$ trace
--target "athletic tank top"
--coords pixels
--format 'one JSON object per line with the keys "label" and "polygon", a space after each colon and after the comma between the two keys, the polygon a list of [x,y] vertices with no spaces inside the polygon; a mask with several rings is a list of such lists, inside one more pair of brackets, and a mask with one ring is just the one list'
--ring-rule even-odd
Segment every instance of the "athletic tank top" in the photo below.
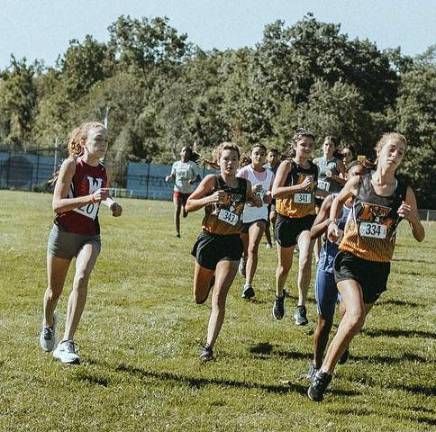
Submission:
{"label": "athletic tank top", "polygon": [[215,178],[215,185],[211,194],[218,190],[223,190],[226,194],[226,199],[224,204],[215,203],[205,207],[205,214],[202,225],[203,230],[211,234],[224,235],[229,235],[240,234],[242,227],[242,215],[246,201],[247,185],[247,180],[241,178],[237,178],[238,186],[235,188],[230,187],[219,174]]}
{"label": "athletic tank top", "polygon": [[[285,198],[276,198],[276,211],[283,216],[290,218],[301,218],[306,216],[315,214],[315,202],[314,198],[316,186],[310,188],[312,189],[295,193]],[[310,168],[303,168],[293,160],[291,164],[291,169],[285,182],[284,186],[291,186],[300,184],[304,181],[306,177],[312,177],[314,181],[313,185],[316,184],[318,176],[318,167],[309,160]]]}
{"label": "athletic tank top", "polygon": [[338,176],[339,172],[337,168],[338,159],[334,157],[328,160],[324,157],[321,157],[314,160],[314,163],[318,166],[319,170],[318,177],[318,190],[329,193],[335,193],[340,191],[342,187],[339,183],[332,179],[326,176],[326,171],[331,171],[333,175]]}
{"label": "athletic tank top", "polygon": [[[323,271],[329,273],[334,273],[334,260],[338,252],[338,242],[333,243],[328,240],[326,235],[324,239],[320,254],[318,264],[318,268]],[[341,211],[340,217],[337,220],[337,225],[339,229],[343,231],[349,214],[351,212],[351,208],[344,206]]]}
{"label": "athletic tank top", "polygon": [[[261,183],[262,191],[257,194],[262,201],[265,195],[270,189],[272,180],[274,175],[271,170],[267,169],[261,174],[265,175],[263,180],[259,180],[255,173],[255,172],[251,165],[245,167],[240,171],[245,171],[250,182],[253,187]],[[244,223],[252,222],[258,220],[268,220],[268,204],[263,203],[262,207],[257,207],[249,205],[245,205],[242,218]]]}
{"label": "athletic tank top", "polygon": [[[100,203],[91,203],[82,207],[66,212],[57,214],[54,221],[62,230],[73,233],[83,235],[96,235],[100,233],[100,228],[98,218],[98,214]],[[69,193],[67,198],[72,198],[89,195],[106,186],[107,182],[106,170],[102,163],[95,167],[87,164],[80,158],[76,158],[76,170],[72,180]]]}
{"label": "athletic tank top", "polygon": [[401,219],[398,215],[398,209],[406,197],[407,184],[401,180],[397,180],[397,185],[393,194],[388,197],[381,196],[376,194],[371,182],[372,174],[370,173],[361,177],[357,194],[351,211],[348,217],[344,232],[344,236],[339,247],[340,250],[349,252],[356,256],[369,261],[384,262],[388,262],[392,259],[395,243],[397,226]]}

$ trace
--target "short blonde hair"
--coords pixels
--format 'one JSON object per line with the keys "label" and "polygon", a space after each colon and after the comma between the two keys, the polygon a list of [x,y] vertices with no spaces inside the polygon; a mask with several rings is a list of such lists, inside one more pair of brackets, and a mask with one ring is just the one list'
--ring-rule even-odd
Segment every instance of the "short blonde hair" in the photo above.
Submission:
{"label": "short blonde hair", "polygon": [[397,132],[391,132],[387,133],[384,133],[377,143],[375,147],[376,153],[379,154],[381,150],[384,146],[390,139],[394,139],[399,141],[403,143],[406,148],[407,144],[407,141],[405,137],[401,134]]}
{"label": "short blonde hair", "polygon": [[241,154],[239,147],[235,144],[230,142],[224,142],[220,144],[217,149],[217,153],[218,163],[220,159],[223,151],[226,150],[232,150],[236,152],[238,156],[238,160],[239,158],[240,160]]}
{"label": "short blonde hair", "polygon": [[83,123],[72,131],[69,137],[68,144],[68,151],[70,156],[80,156],[83,152],[83,148],[81,144],[82,140],[86,139],[90,130],[96,128],[102,128],[106,130],[105,126],[99,122],[87,122]]}

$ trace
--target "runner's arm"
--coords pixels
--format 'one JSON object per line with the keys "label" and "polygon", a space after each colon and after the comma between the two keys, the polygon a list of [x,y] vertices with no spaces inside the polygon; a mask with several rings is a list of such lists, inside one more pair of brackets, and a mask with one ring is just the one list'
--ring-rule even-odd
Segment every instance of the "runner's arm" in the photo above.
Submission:
{"label": "runner's arm", "polygon": [[407,187],[406,199],[401,205],[398,210],[398,214],[402,217],[408,220],[410,226],[414,237],[418,242],[422,242],[425,237],[425,231],[423,226],[420,221],[417,208],[416,198],[414,193],[411,187]]}
{"label": "runner's arm", "polygon": [[185,208],[186,212],[192,212],[200,209],[207,205],[218,202],[220,198],[224,196],[225,192],[221,190],[214,193],[210,194],[214,188],[215,180],[215,175],[206,175],[200,183],[195,190],[189,197],[186,203]]}
{"label": "runner's arm", "polygon": [[62,163],[59,174],[53,194],[52,207],[56,213],[63,213],[90,204],[94,204],[106,199],[110,190],[106,188],[99,189],[92,194],[72,198],[68,198],[68,195],[76,168],[76,161],[72,158],[68,158]]}
{"label": "runner's arm", "polygon": [[333,195],[329,195],[323,202],[310,231],[311,239],[315,239],[319,237],[326,232],[329,225],[331,221],[329,217],[330,213],[330,209],[333,201],[334,200]]}

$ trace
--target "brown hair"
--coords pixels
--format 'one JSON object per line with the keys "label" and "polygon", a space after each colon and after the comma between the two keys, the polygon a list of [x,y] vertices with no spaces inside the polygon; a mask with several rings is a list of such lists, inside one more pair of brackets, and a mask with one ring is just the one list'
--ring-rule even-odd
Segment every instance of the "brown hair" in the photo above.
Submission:
{"label": "brown hair", "polygon": [[99,122],[86,122],[83,123],[72,131],[69,137],[68,144],[68,151],[70,156],[80,156],[83,152],[83,147],[81,144],[82,140],[86,140],[87,137],[90,130],[96,128],[101,128],[105,129],[104,125]]}
{"label": "brown hair", "polygon": [[380,139],[377,143],[375,149],[377,154],[380,154],[379,153],[384,146],[390,139],[394,139],[399,141],[403,143],[406,147],[407,145],[407,141],[405,137],[401,134],[397,132],[390,132],[388,133],[384,133]]}
{"label": "brown hair", "polygon": [[252,146],[251,150],[252,152],[255,148],[259,148],[262,149],[266,154],[267,152],[267,150],[265,145],[260,143],[257,143]]}
{"label": "brown hair", "polygon": [[327,142],[326,141],[333,143],[336,149],[338,146],[338,141],[336,137],[332,135],[328,135],[325,137],[323,142]]}
{"label": "brown hair", "polygon": [[296,154],[295,149],[294,147],[301,138],[306,137],[311,138],[314,142],[315,140],[315,134],[308,130],[303,128],[298,128],[292,138],[288,143],[290,147],[289,152],[288,150],[287,158],[292,159]]}
{"label": "brown hair", "polygon": [[217,161],[219,162],[220,159],[223,151],[226,150],[232,150],[236,152],[238,156],[238,159],[240,159],[241,155],[239,147],[235,144],[230,142],[224,142],[220,144],[217,149]]}

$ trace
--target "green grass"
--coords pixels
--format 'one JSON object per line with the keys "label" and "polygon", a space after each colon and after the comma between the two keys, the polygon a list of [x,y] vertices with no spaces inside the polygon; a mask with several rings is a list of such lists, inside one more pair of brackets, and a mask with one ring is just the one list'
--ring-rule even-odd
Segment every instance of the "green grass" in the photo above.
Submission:
{"label": "green grass", "polygon": [[[310,324],[302,329],[292,324],[290,309],[296,298],[287,301],[288,313],[282,321],[273,321],[271,313],[276,252],[261,246],[259,270],[255,280],[257,302],[245,302],[240,299],[241,279],[237,276],[228,298],[226,320],[216,346],[216,361],[201,365],[198,360],[199,346],[205,337],[210,304],[198,306],[193,303],[191,293],[193,261],[190,249],[200,228],[202,211],[182,221],[182,239],[175,239],[171,203],[121,199],[125,214],[119,219],[110,217],[105,207],[101,212],[103,249],[91,279],[88,302],[76,338],[84,362],[78,367],[63,367],[39,349],[37,337],[41,321],[42,296],[46,286],[46,241],[52,222],[51,195],[0,190],[0,213],[0,431],[316,431],[427,431],[436,429],[435,383],[435,327],[436,225],[427,225],[425,243],[415,243],[404,222],[400,232],[388,290],[371,312],[364,330],[351,344],[352,359],[345,365],[340,366],[323,403],[312,403],[306,396],[307,382],[303,378],[311,352],[311,340],[316,312],[312,294],[309,308]],[[63,319],[71,283],[70,273],[58,310]],[[294,268],[289,278],[291,294],[296,295]]]}

